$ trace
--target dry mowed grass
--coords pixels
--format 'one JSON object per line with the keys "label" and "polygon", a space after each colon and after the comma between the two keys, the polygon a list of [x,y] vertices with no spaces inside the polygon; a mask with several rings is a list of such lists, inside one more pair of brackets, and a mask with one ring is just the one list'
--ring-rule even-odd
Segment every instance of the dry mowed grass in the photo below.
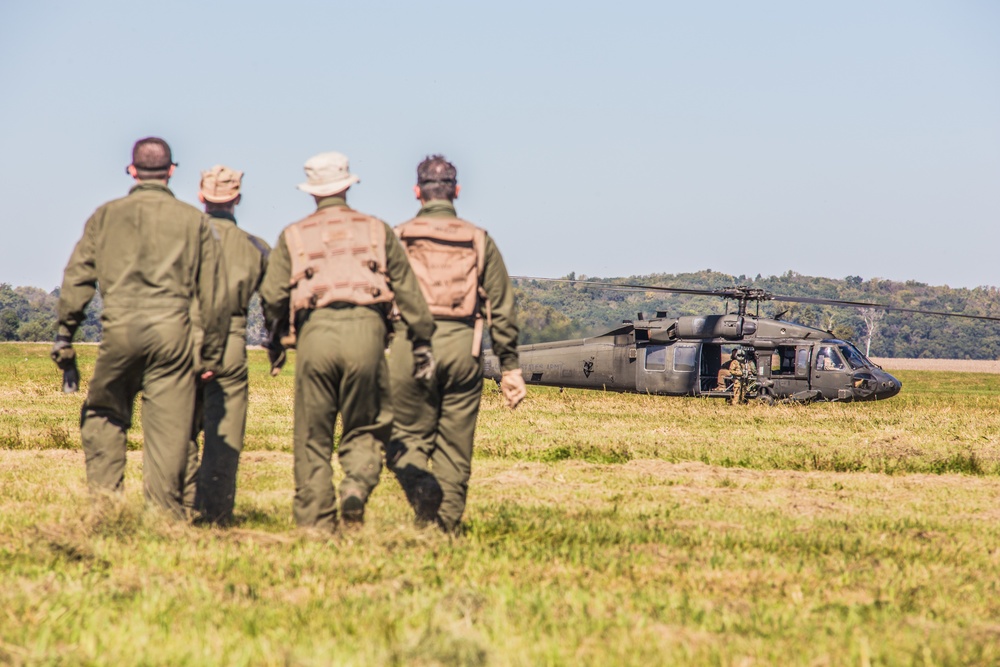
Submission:
{"label": "dry mowed grass", "polygon": [[[651,665],[959,665],[1000,663],[1000,374],[909,369],[891,359],[882,364],[905,382],[902,395],[882,403],[731,407],[720,401],[532,388],[524,407],[508,412],[494,387],[485,388],[465,535],[456,539],[413,526],[401,490],[389,474],[375,490],[364,528],[329,536],[297,531],[291,519],[291,374],[268,379],[263,353],[252,353],[250,425],[240,471],[236,527],[224,530],[173,523],[143,508],[141,433],[132,431],[125,496],[95,503],[86,491],[77,423],[81,396],[62,396],[45,346],[0,346],[0,664],[297,665]],[[92,372],[93,348],[82,348],[82,376]]]}
{"label": "dry mowed grass", "polygon": [[939,359],[913,359],[879,358],[875,357],[873,361],[888,370],[941,371],[971,373],[1000,373],[1000,360]]}

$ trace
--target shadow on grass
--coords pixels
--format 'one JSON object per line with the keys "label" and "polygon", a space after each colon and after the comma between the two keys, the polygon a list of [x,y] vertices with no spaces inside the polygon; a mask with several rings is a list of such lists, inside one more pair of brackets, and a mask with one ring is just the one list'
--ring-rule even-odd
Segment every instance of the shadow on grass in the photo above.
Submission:
{"label": "shadow on grass", "polygon": [[290,514],[286,511],[267,510],[260,507],[249,507],[235,513],[230,527],[242,529],[252,529],[270,531],[277,531],[288,530],[293,527],[290,523]]}
{"label": "shadow on grass", "polygon": [[619,464],[626,463],[634,458],[632,453],[623,447],[603,448],[591,445],[576,445],[566,446],[562,445],[549,448],[540,452],[535,459],[542,462],[555,462],[573,459],[591,463],[610,464]]}
{"label": "shadow on grass", "polygon": [[977,456],[975,452],[966,452],[964,453],[955,453],[948,457],[935,461],[930,464],[930,471],[938,474],[955,473],[980,476],[998,472],[995,465],[992,471],[986,469],[982,460]]}

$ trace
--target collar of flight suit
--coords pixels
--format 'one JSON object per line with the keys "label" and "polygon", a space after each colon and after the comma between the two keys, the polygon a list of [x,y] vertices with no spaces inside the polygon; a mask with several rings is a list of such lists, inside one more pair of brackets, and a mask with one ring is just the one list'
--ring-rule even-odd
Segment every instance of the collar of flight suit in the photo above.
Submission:
{"label": "collar of flight suit", "polygon": [[330,207],[338,207],[349,208],[345,197],[337,196],[330,196],[320,199],[317,203],[317,210],[319,210]]}
{"label": "collar of flight suit", "polygon": [[206,213],[213,218],[224,219],[230,221],[235,224],[238,224],[234,214],[228,211],[210,211]]}
{"label": "collar of flight suit", "polygon": [[418,213],[418,217],[433,217],[458,218],[454,203],[448,200],[432,200],[427,202],[423,203]]}
{"label": "collar of flight suit", "polygon": [[161,182],[151,181],[140,181],[131,187],[129,191],[130,195],[138,191],[148,191],[146,190],[160,191],[174,198],[174,195],[167,185]]}

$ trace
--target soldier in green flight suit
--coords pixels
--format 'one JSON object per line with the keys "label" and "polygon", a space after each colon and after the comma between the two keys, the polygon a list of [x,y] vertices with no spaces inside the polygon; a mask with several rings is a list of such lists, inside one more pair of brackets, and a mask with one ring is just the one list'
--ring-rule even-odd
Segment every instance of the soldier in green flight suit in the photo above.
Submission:
{"label": "soldier in green flight suit", "polygon": [[[126,197],[104,204],[90,217],[65,269],[59,304],[59,331],[51,354],[57,364],[73,358],[72,337],[84,318],[84,312],[99,283],[104,302],[102,340],[81,417],[81,432],[89,484],[94,490],[121,491],[126,461],[126,433],[131,423],[134,397],[142,390],[142,417],[144,441],[143,474],[146,499],[183,519],[182,496],[197,374],[208,380],[220,370],[229,326],[229,307],[221,257],[207,217],[196,208],[175,199],[167,184],[175,169],[169,146],[162,139],[151,137],[137,141],[127,171],[137,182]],[[204,334],[200,368],[196,368],[191,342],[191,299],[197,297]]]}
{"label": "soldier in green flight suit", "polygon": [[732,364],[730,368],[733,378],[733,395],[731,401],[733,405],[747,403],[750,396],[756,396],[758,387],[757,382],[757,370],[756,356],[752,348],[747,349],[740,347],[734,351]]}
{"label": "soldier in green flight suit", "polygon": [[[251,296],[258,288],[265,271],[270,247],[262,240],[237,227],[234,210],[241,200],[241,184],[243,173],[221,165],[202,172],[199,196],[219,238],[226,271],[231,311],[229,335],[221,370],[213,379],[198,387],[185,490],[185,505],[206,521],[225,525],[231,521],[235,498],[237,469],[245,435],[248,395],[248,371],[246,349],[246,322]],[[198,459],[198,435],[204,431],[204,447],[200,465]],[[200,330],[195,330],[195,340],[200,339]]]}
{"label": "soldier in green flight suit", "polygon": [[403,250],[390,228],[382,221],[349,208],[345,199],[348,188],[360,180],[349,172],[347,157],[334,152],[316,155],[305,163],[307,182],[297,187],[315,197],[317,212],[284,229],[272,253],[260,291],[271,342],[272,373],[279,371],[285,356],[278,334],[286,329],[297,342],[294,415],[294,454],[295,492],[293,511],[297,525],[333,531],[338,521],[331,463],[336,415],[340,412],[344,427],[337,454],[345,475],[340,487],[340,510],[344,522],[361,523],[368,497],[379,481],[384,449],[390,435],[392,416],[388,399],[388,381],[385,354],[389,316],[393,298],[408,324],[414,352],[411,371],[417,378],[430,378],[435,366],[430,344],[435,325]]}
{"label": "soldier in green flight suit", "polygon": [[729,370],[733,380],[732,391],[731,404],[735,405],[746,403],[746,373],[747,369],[746,364],[746,353],[742,348],[738,348],[732,352],[732,359]]}
{"label": "soldier in green flight suit", "polygon": [[417,381],[408,374],[412,350],[405,323],[397,323],[389,360],[394,418],[393,435],[386,453],[387,462],[399,480],[420,523],[435,523],[446,532],[458,531],[464,511],[471,472],[474,434],[484,382],[480,349],[484,320],[502,369],[501,389],[509,407],[513,410],[526,394],[517,351],[518,330],[513,288],[499,250],[486,232],[458,217],[453,202],[460,192],[455,167],[437,154],[419,163],[414,191],[422,206],[416,218],[396,228],[438,326],[432,340],[438,365],[436,374],[429,383]]}

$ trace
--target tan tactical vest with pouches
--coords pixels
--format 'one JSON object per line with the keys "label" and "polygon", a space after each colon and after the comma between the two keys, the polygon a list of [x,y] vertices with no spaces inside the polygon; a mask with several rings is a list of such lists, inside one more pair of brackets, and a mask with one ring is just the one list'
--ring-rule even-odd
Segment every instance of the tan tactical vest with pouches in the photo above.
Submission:
{"label": "tan tactical vest with pouches", "polygon": [[478,315],[482,291],[481,286],[485,249],[485,231],[466,221],[456,218],[417,217],[396,227],[395,232],[403,244],[430,310],[435,318],[452,320],[471,319]]}
{"label": "tan tactical vest with pouches", "polygon": [[385,224],[376,218],[345,208],[332,207],[322,209],[287,228],[284,235],[291,259],[291,321],[294,328],[295,313],[300,310],[321,308],[336,303],[343,303],[364,306],[391,303],[395,297],[386,279]]}
{"label": "tan tactical vest with pouches", "polygon": [[488,296],[481,284],[485,261],[486,232],[469,222],[455,218],[418,217],[396,227],[395,231],[407,253],[413,271],[417,278],[434,319],[455,320],[473,320],[474,328],[472,355],[479,358],[484,323],[481,311],[485,310],[486,324],[491,325],[491,310]]}

